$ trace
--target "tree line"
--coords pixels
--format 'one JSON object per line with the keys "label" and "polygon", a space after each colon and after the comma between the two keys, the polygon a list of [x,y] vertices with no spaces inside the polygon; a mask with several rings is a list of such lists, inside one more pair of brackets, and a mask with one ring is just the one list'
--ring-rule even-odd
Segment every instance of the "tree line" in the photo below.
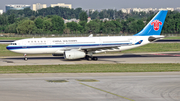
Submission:
{"label": "tree line", "polygon": [[[78,8],[74,9],[72,7],[72,9],[60,7],[56,6],[58,7],[50,7],[41,9],[37,11],[33,11],[29,8],[25,8],[24,10],[8,10],[6,13],[6,15],[10,15],[14,14],[16,18],[17,17],[34,17],[32,16],[36,17],[41,16],[45,17],[51,15],[56,15],[60,16],[65,19],[69,19],[74,18],[78,19],[79,18],[79,14],[85,10],[82,10],[82,8]],[[105,10],[99,11],[98,10],[94,11],[88,10],[84,12],[87,12],[88,17],[91,17],[93,19],[101,19],[105,18],[114,19],[114,18],[119,19],[126,19],[130,17],[132,17],[136,19],[147,18],[151,15],[156,13],[154,12],[147,12],[149,13],[141,12],[133,12],[129,14],[124,13],[120,10],[107,9],[109,10],[103,9]]]}
{"label": "tree line", "polygon": [[[104,21],[104,22],[99,19],[95,19],[87,23],[87,19],[88,17],[86,12],[82,12],[80,15],[80,22],[78,23],[74,22],[70,22],[65,24],[63,18],[59,16],[55,15],[47,16],[46,17],[40,16],[33,18],[34,17],[27,18],[21,19],[23,18],[15,18],[15,15],[8,15],[10,16],[2,15],[0,17],[0,31],[6,33],[28,34],[71,34],[90,33],[94,33],[99,34],[97,33],[117,34],[123,31],[123,33],[129,33],[127,32],[133,33],[137,31],[140,31],[144,26],[144,24],[142,20],[136,20],[132,18],[128,18],[127,20],[120,20],[120,19],[108,21]],[[142,25],[137,27],[139,28],[134,30],[133,28],[137,28],[132,25]],[[129,29],[127,29],[127,26],[129,26]]]}
{"label": "tree line", "polygon": [[[28,34],[73,34],[88,33],[92,33],[96,34],[101,33],[112,34],[127,33],[132,33],[134,34],[142,30],[144,26],[148,23],[155,14],[154,12],[149,12],[147,13],[143,12],[137,13],[139,12],[134,12],[130,14],[125,14],[121,12],[123,11],[119,11],[108,9],[110,10],[104,10],[100,12],[96,11],[94,12],[88,11],[83,11],[82,8],[71,9],[67,8],[57,7],[52,8],[50,7],[48,8],[39,10],[35,12],[29,9],[19,10],[18,11],[12,10],[6,11],[8,12],[1,15],[0,16],[0,32],[7,33]],[[173,12],[169,11],[162,31],[164,33],[180,33],[180,13],[175,11]],[[70,22],[65,24],[63,18],[67,19],[74,18],[80,19],[79,23],[74,22]],[[93,20],[88,23],[87,24],[87,19],[89,15]],[[99,19],[106,18],[112,19],[109,21],[103,21]],[[116,19],[113,18],[115,17]]]}

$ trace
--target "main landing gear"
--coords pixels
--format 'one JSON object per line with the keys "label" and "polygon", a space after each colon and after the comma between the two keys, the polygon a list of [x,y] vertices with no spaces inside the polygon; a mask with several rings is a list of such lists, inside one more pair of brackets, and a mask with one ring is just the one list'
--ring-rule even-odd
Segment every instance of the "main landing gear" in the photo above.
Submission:
{"label": "main landing gear", "polygon": [[24,60],[27,61],[28,59],[26,56],[28,55],[24,54]]}
{"label": "main landing gear", "polygon": [[99,59],[96,57],[94,57],[86,55],[85,59],[89,60],[90,62],[92,60],[97,61]]}

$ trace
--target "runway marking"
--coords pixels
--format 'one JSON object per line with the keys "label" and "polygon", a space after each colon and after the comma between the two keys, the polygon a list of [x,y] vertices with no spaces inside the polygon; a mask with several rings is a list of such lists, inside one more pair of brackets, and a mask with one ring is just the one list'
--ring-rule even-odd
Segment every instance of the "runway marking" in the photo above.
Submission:
{"label": "runway marking", "polygon": [[99,80],[91,79],[76,79],[77,81],[84,82],[99,82]]}
{"label": "runway marking", "polygon": [[136,101],[129,98],[116,94],[103,90],[89,85],[83,83],[79,83],[81,84],[88,87],[101,91],[107,93],[111,94],[115,96],[117,96],[130,101]]}
{"label": "runway marking", "polygon": [[69,81],[63,80],[45,80],[48,82],[59,83],[67,82]]}

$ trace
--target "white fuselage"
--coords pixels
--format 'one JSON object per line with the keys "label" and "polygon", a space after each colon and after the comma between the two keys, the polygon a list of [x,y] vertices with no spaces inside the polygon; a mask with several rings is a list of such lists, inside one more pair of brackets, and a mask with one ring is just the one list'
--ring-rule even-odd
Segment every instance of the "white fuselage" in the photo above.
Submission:
{"label": "white fuselage", "polygon": [[[35,38],[18,40],[14,42],[6,48],[9,50],[13,52],[25,54],[42,54],[46,53],[57,54],[63,54],[65,50],[78,49],[82,47],[92,47],[97,46],[97,47],[109,45],[118,45],[121,47],[109,49],[100,49],[92,52],[95,53],[99,53],[109,51],[121,51],[130,49],[134,48],[150,43],[148,40],[149,36],[111,36],[107,37],[74,37],[56,38]],[[141,40],[143,40],[142,43],[138,44],[136,44],[136,43]]]}

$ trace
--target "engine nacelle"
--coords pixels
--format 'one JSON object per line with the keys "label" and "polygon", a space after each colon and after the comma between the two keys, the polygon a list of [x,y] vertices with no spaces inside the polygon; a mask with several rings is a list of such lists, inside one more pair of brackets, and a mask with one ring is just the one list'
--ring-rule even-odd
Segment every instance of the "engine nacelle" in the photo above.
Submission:
{"label": "engine nacelle", "polygon": [[65,51],[64,54],[64,58],[69,60],[76,59],[84,58],[86,56],[85,52],[80,51],[76,50],[71,50],[69,51]]}

